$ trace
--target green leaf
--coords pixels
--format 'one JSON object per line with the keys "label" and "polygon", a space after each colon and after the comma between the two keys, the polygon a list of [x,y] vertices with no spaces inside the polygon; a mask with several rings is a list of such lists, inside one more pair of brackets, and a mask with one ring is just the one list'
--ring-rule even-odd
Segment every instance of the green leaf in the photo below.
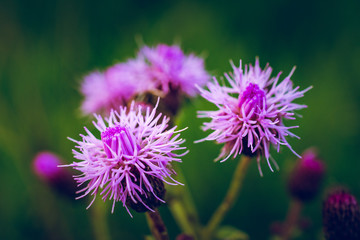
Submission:
{"label": "green leaf", "polygon": [[215,236],[215,238],[219,240],[249,240],[249,236],[244,232],[231,226],[222,226],[216,231]]}

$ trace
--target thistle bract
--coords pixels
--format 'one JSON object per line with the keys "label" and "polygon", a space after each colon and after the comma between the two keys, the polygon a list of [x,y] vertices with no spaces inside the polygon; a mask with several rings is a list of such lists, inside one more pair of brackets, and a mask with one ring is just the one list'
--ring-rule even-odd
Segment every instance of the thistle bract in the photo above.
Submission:
{"label": "thistle bract", "polygon": [[360,211],[359,206],[355,197],[349,193],[343,190],[339,189],[330,194],[324,202],[323,205],[323,224],[325,236],[325,240],[338,240],[342,239],[353,240],[360,240]]}

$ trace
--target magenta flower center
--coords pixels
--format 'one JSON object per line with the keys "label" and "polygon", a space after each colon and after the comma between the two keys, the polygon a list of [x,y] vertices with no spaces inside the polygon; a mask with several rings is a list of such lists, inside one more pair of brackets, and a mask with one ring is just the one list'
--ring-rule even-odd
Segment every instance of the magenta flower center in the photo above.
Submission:
{"label": "magenta flower center", "polygon": [[[244,92],[239,96],[239,105],[238,105],[240,109],[244,109],[245,115],[248,117],[253,118],[263,110],[267,109],[266,101],[266,97],[265,92],[261,89],[260,89],[258,85],[253,83],[250,83],[246,88]],[[241,113],[242,115],[242,110]]]}
{"label": "magenta flower center", "polygon": [[108,158],[113,158],[125,155],[128,156],[134,156],[135,154],[140,148],[136,143],[135,136],[131,133],[129,131],[126,127],[122,127],[118,125],[114,127],[108,127],[105,131],[101,133],[101,138],[104,145],[104,149],[106,153]]}

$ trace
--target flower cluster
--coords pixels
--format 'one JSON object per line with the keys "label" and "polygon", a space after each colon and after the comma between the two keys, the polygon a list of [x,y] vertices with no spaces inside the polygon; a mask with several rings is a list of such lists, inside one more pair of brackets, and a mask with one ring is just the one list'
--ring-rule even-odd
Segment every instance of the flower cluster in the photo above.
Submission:
{"label": "flower cluster", "polygon": [[273,161],[273,164],[277,167],[276,163],[270,155],[270,145],[273,144],[279,150],[281,145],[286,146],[298,156],[293,150],[286,139],[287,136],[298,137],[289,131],[298,126],[285,126],[283,120],[286,119],[295,119],[294,111],[304,108],[307,106],[294,103],[292,101],[303,96],[310,88],[300,91],[298,87],[293,88],[293,84],[291,78],[295,68],[280,82],[280,73],[275,77],[271,78],[272,68],[268,65],[262,70],[257,58],[255,66],[249,65],[245,65],[245,70],[242,69],[241,60],[239,68],[232,64],[233,69],[233,73],[224,75],[230,86],[221,86],[218,80],[214,77],[214,81],[207,84],[208,90],[199,88],[203,97],[210,102],[216,105],[219,110],[213,111],[200,111],[198,116],[201,118],[211,118],[211,121],[204,123],[203,130],[212,130],[213,132],[203,139],[199,140],[198,142],[207,140],[225,144],[217,160],[222,159],[223,162],[231,156],[235,157],[241,154],[253,156],[257,155],[258,166],[261,175],[260,160],[260,156],[264,155],[270,168],[273,172],[269,159]]}
{"label": "flower cluster", "polygon": [[178,45],[170,46],[162,44],[152,48],[146,46],[141,49],[135,59],[131,59],[124,63],[119,63],[110,67],[103,72],[96,71],[91,73],[85,77],[80,90],[85,97],[82,107],[82,111],[87,114],[104,110],[110,111],[111,109],[120,105],[124,106],[134,98],[139,95],[149,92],[156,93],[157,96],[165,97],[170,94],[184,94],[189,96],[193,96],[198,92],[195,85],[203,86],[208,80],[209,76],[204,67],[203,59],[191,54],[186,56]]}
{"label": "flower cluster", "polygon": [[[77,193],[81,193],[80,198],[89,195],[94,196],[89,208],[99,193],[104,200],[108,199],[113,201],[112,211],[114,211],[115,203],[120,201],[130,214],[129,207],[139,212],[152,211],[164,202],[165,188],[164,183],[176,185],[181,184],[171,177],[175,172],[171,165],[174,161],[181,162],[180,157],[188,152],[174,153],[180,150],[186,150],[181,145],[184,141],[172,123],[173,119],[156,114],[157,111],[175,116],[184,96],[195,96],[198,92],[207,100],[215,105],[218,109],[214,111],[199,111],[199,118],[211,118],[210,122],[204,123],[203,129],[213,131],[208,136],[196,142],[209,140],[224,144],[218,159],[224,161],[230,157],[234,158],[239,155],[257,156],[259,171],[262,176],[260,164],[261,156],[265,157],[270,168],[273,172],[270,159],[277,168],[276,163],[270,155],[270,146],[274,145],[279,150],[281,145],[286,146],[298,156],[287,141],[286,136],[298,137],[289,131],[297,126],[284,126],[284,119],[295,119],[294,111],[307,107],[304,105],[293,103],[295,99],[302,97],[310,88],[303,90],[293,86],[291,79],[294,69],[280,82],[280,73],[275,77],[271,77],[272,69],[268,65],[262,70],[258,61],[242,69],[241,60],[239,68],[232,64],[233,72],[225,75],[228,85],[221,85],[215,77],[213,82],[208,82],[209,76],[205,70],[203,60],[192,54],[186,56],[179,47],[160,44],[153,48],[145,46],[141,48],[135,58],[108,68],[103,72],[94,72],[85,77],[81,90],[85,97],[82,107],[84,113],[106,111],[108,118],[95,115],[97,121],[92,123],[100,133],[100,138],[96,137],[85,127],[86,135],[80,135],[82,140],[70,139],[77,144],[74,157],[79,160],[68,165],[82,173],[74,177],[79,186],[86,185]],[[207,83],[207,89],[202,89]],[[120,112],[114,111],[120,107]]]}
{"label": "flower cluster", "polygon": [[170,176],[174,173],[171,166],[172,161],[180,162],[180,157],[187,153],[178,154],[173,151],[186,149],[180,146],[184,141],[175,127],[168,129],[169,118],[165,117],[161,118],[161,114],[156,115],[156,106],[152,110],[148,107],[144,109],[133,102],[129,108],[121,106],[119,112],[112,110],[109,117],[104,120],[101,116],[95,114],[97,121],[92,123],[101,132],[101,139],[97,138],[85,127],[86,135],[81,135],[82,141],[73,140],[77,145],[78,150],[73,150],[74,157],[80,161],[68,165],[82,173],[74,178],[80,185],[88,183],[81,191],[81,198],[87,195],[93,195],[94,199],[89,206],[93,203],[97,194],[101,194],[103,200],[109,199],[113,201],[112,212],[116,202],[121,201],[130,214],[128,207],[131,207],[137,211],[151,211],[162,203],[165,191],[162,182],[175,185],[179,183]]}

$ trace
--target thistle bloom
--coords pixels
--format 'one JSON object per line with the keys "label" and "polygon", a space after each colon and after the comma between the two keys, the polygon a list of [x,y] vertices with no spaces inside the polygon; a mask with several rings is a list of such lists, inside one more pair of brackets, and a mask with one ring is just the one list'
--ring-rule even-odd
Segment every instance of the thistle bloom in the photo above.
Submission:
{"label": "thistle bloom", "polygon": [[230,86],[221,86],[216,78],[211,82],[207,84],[208,90],[199,88],[203,97],[214,104],[219,109],[215,111],[200,111],[197,117],[204,118],[211,118],[211,121],[204,123],[203,130],[212,130],[213,132],[205,138],[196,142],[199,142],[207,140],[225,144],[217,160],[221,159],[225,161],[232,155],[234,159],[237,155],[243,154],[251,156],[257,155],[258,168],[261,175],[260,160],[261,156],[265,156],[271,171],[273,170],[269,160],[270,158],[277,169],[279,167],[270,155],[269,150],[271,144],[276,146],[278,153],[281,145],[287,146],[294,154],[298,156],[287,141],[286,136],[298,137],[289,130],[299,126],[284,126],[283,119],[295,119],[293,111],[307,107],[306,106],[294,103],[292,101],[303,96],[311,87],[299,92],[299,87],[293,88],[293,84],[290,78],[294,71],[295,67],[285,79],[279,82],[281,72],[276,77],[270,78],[272,69],[268,64],[262,71],[257,58],[254,66],[250,65],[243,70],[241,62],[239,67],[232,65],[233,69],[233,73],[225,74],[225,78],[229,82]]}
{"label": "thistle bloom", "polygon": [[149,72],[157,88],[164,92],[165,95],[173,91],[180,91],[190,96],[194,96],[197,92],[196,85],[202,86],[205,85],[209,78],[209,76],[204,67],[203,59],[191,54],[186,56],[178,45],[170,46],[163,44],[158,44],[154,49],[146,46],[141,49],[139,55],[140,58],[144,58],[147,62],[149,66]]}
{"label": "thistle bloom", "polygon": [[[155,88],[154,84],[151,80],[150,76],[148,72],[148,67],[143,59],[138,58],[136,59],[131,59],[124,63],[118,63],[113,66],[108,68],[105,72],[106,79],[110,88],[110,91],[115,99],[120,97],[123,102],[127,102],[136,95],[149,91]],[[126,105],[125,103],[121,105]]]}
{"label": "thistle bloom", "polygon": [[161,44],[154,48],[143,47],[139,52],[135,59],[131,59],[126,62],[116,64],[110,67],[103,72],[95,71],[85,76],[81,88],[81,92],[85,98],[81,108],[83,113],[87,114],[97,112],[104,110],[108,112],[113,108],[120,106],[125,106],[133,99],[137,96],[148,93],[155,93],[159,96],[164,97],[164,102],[173,113],[178,109],[180,101],[180,95],[185,94],[189,96],[195,96],[198,92],[196,85],[202,86],[208,81],[209,77],[204,67],[203,59],[191,54],[186,56],[178,46],[169,46]]}
{"label": "thistle bloom", "polygon": [[132,59],[124,63],[119,63],[110,67],[103,72],[96,71],[91,73],[85,77],[81,87],[81,91],[85,98],[81,108],[84,113],[87,114],[101,111],[102,110],[110,111],[112,108],[120,106],[125,106],[138,94],[140,94],[149,90],[155,88],[148,73],[148,67],[144,61],[140,59]]}
{"label": "thistle bloom", "polygon": [[95,197],[88,207],[90,207],[99,192],[103,200],[113,200],[112,213],[116,202],[121,201],[131,216],[129,206],[140,212],[154,209],[163,202],[164,189],[163,182],[175,185],[179,183],[170,176],[174,173],[171,167],[171,161],[181,162],[180,157],[188,153],[177,154],[173,151],[186,149],[180,146],[184,141],[178,133],[182,130],[176,131],[176,126],[167,130],[169,118],[165,117],[161,119],[161,114],[156,115],[156,107],[151,110],[150,108],[143,109],[139,106],[135,106],[134,101],[129,108],[121,107],[119,112],[112,110],[109,117],[104,120],[100,115],[95,115],[97,122],[93,122],[94,126],[98,129],[101,135],[101,139],[97,138],[85,127],[86,135],[81,135],[82,141],[73,140],[77,145],[78,150],[73,150],[74,157],[80,161],[68,165],[82,173],[74,178],[80,185],[87,184],[81,191],[82,195],[77,198],[81,198],[89,194]]}
{"label": "thistle bloom", "polygon": [[98,71],[95,71],[84,77],[84,80],[81,86],[81,91],[85,98],[81,107],[82,112],[87,114],[99,111],[100,109],[104,108],[110,104],[110,98],[111,100],[109,89],[103,73]]}

